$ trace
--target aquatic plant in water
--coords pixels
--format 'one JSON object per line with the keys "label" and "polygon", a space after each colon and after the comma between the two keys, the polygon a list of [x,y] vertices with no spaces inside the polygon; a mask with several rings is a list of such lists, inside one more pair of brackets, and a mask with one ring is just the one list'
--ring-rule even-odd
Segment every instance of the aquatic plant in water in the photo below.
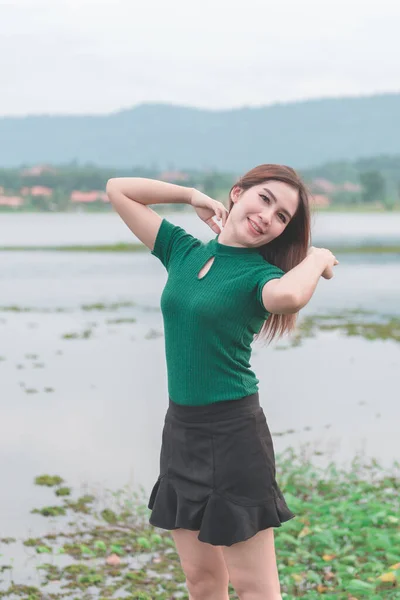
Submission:
{"label": "aquatic plant in water", "polygon": [[[368,461],[357,455],[348,470],[340,470],[333,462],[324,468],[316,466],[311,453],[304,449],[297,452],[290,448],[277,457],[277,479],[289,505],[297,517],[275,530],[277,556],[283,598],[290,600],[294,598],[344,600],[388,600],[400,598],[400,464],[395,462],[390,470],[385,470],[374,460]],[[38,483],[52,487],[61,509],[68,515],[68,522],[63,518],[60,529],[38,538],[26,539],[23,543],[36,562],[40,585],[29,588],[18,582],[18,574],[14,574],[10,586],[5,584],[7,566],[0,574],[0,598],[57,598],[130,598],[155,599],[188,598],[184,575],[170,532],[151,527],[148,522],[147,496],[142,487],[138,493],[127,488],[72,498],[60,491],[68,489],[61,477],[45,475],[35,479]],[[238,598],[231,585],[228,593],[231,600]],[[46,508],[34,510],[42,514],[50,513]],[[60,559],[69,556],[70,565]],[[0,545],[5,545],[6,540],[0,540]]]}

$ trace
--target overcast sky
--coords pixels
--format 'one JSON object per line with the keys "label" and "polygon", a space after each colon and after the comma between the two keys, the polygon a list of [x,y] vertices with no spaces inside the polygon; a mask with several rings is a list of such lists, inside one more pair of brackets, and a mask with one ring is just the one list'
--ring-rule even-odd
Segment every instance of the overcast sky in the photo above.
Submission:
{"label": "overcast sky", "polygon": [[0,115],[16,115],[54,113],[95,114],[112,112],[146,102],[161,102],[217,109],[245,106],[257,106],[309,98],[363,95],[400,91],[400,3],[396,0],[381,0],[369,3],[364,0],[110,0],[0,0]]}

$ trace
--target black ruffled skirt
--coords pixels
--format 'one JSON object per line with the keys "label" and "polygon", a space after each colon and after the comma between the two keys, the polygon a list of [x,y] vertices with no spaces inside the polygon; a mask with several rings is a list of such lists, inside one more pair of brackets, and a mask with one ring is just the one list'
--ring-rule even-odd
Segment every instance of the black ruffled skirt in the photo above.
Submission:
{"label": "black ruffled skirt", "polygon": [[261,530],[280,525],[295,516],[289,509],[276,482],[275,458],[272,439],[257,393],[238,400],[222,401],[210,405],[196,406],[179,405],[170,400],[164,424],[160,457],[160,473],[149,498],[148,507],[152,511],[148,522],[154,526],[169,530],[180,528],[199,531],[198,540],[215,545],[228,546],[251,537]]}

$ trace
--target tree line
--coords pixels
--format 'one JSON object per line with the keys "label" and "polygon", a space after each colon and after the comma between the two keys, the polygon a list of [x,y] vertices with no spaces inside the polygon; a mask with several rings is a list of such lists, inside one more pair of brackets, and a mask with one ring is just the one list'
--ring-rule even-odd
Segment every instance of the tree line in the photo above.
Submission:
{"label": "tree line", "polygon": [[[45,211],[72,210],[71,194],[76,191],[87,192],[95,190],[104,192],[107,180],[112,177],[132,176],[160,179],[200,189],[212,197],[222,200],[226,199],[230,188],[242,174],[213,171],[181,171],[177,170],[161,171],[155,166],[150,168],[141,166],[128,169],[102,168],[95,165],[79,165],[74,163],[69,165],[53,166],[33,169],[28,167],[0,169],[0,197],[17,196],[24,190],[24,204],[19,208]],[[400,156],[380,157],[351,162],[330,163],[316,168],[298,171],[313,193],[328,196],[331,205],[369,205],[378,203],[390,210],[400,205]],[[110,210],[109,204],[100,198],[93,202],[75,204],[90,210]],[[30,194],[29,190],[40,187],[51,189],[51,195]]]}

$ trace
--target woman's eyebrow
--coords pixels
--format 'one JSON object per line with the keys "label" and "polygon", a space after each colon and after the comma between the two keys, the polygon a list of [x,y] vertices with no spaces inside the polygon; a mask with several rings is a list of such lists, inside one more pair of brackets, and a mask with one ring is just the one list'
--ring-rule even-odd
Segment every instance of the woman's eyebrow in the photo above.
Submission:
{"label": "woman's eyebrow", "polygon": [[[276,204],[277,202],[277,198],[269,188],[263,188],[263,190],[269,193]],[[282,212],[286,213],[289,219],[292,219],[292,215],[286,210],[288,209],[282,208]]]}

